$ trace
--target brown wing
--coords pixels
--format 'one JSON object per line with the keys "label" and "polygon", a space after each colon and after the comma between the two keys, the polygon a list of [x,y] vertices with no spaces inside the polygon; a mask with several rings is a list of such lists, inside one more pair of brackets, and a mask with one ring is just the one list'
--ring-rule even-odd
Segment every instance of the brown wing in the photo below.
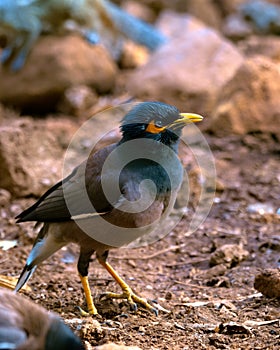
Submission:
{"label": "brown wing", "polygon": [[16,218],[18,222],[30,221],[49,222],[66,221],[71,219],[72,216],[85,214],[95,212],[107,212],[111,207],[103,194],[101,186],[101,173],[103,164],[109,153],[114,149],[115,145],[109,145],[90,156],[87,162],[85,161],[75,168],[69,176],[52,187],[34,204],[21,213]]}

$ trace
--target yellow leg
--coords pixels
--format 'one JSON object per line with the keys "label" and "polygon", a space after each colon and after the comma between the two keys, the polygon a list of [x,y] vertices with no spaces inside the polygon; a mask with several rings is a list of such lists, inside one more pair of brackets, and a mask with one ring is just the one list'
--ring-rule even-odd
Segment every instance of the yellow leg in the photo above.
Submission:
{"label": "yellow leg", "polygon": [[93,302],[91,292],[88,281],[88,277],[79,275],[81,280],[82,285],[84,290],[85,295],[88,309],[88,312],[86,312],[80,308],[79,308],[82,315],[82,316],[86,316],[90,314],[90,315],[94,315],[98,314],[98,312]]}
{"label": "yellow leg", "polygon": [[120,293],[110,293],[112,292],[105,293],[105,297],[110,298],[127,299],[133,310],[137,310],[137,304],[141,305],[145,308],[153,312],[157,315],[158,314],[158,310],[148,303],[145,299],[140,297],[136,295],[128,285],[118,274],[109,263],[99,260],[99,263],[104,267],[120,286],[122,289],[123,293],[119,294]]}

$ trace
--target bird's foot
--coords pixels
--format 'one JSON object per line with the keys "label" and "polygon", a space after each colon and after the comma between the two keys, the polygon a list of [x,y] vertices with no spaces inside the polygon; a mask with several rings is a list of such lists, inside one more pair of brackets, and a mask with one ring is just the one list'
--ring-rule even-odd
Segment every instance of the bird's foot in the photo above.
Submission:
{"label": "bird's foot", "polygon": [[101,295],[101,299],[103,298],[110,299],[108,298],[123,299],[127,299],[128,302],[130,306],[133,311],[136,311],[138,307],[137,305],[141,305],[143,308],[147,309],[152,312],[157,316],[158,316],[158,310],[147,302],[147,300],[137,295],[129,288],[125,288],[122,293],[118,293],[108,292],[104,293]]}
{"label": "bird's foot", "polygon": [[84,311],[83,309],[78,306],[78,308],[81,314],[81,316],[97,315],[98,313],[98,312],[94,304],[90,289],[88,281],[88,278],[89,277],[80,275],[80,277],[84,291],[86,299],[88,310],[88,312]]}
{"label": "bird's foot", "polygon": [[80,314],[82,317],[86,317],[94,315],[98,315],[98,312],[96,308],[95,307],[92,309],[87,311],[83,310],[80,306],[77,306],[78,310],[79,310]]}
{"label": "bird's foot", "polygon": [[111,292],[102,294],[101,297],[110,298],[123,299],[127,299],[128,302],[133,310],[137,310],[137,304],[138,304],[152,312],[157,316],[158,314],[158,310],[147,302],[147,300],[136,295],[128,285],[118,274],[109,263],[100,258],[99,257],[99,262],[109,273],[119,285],[122,289],[122,293],[113,293]]}

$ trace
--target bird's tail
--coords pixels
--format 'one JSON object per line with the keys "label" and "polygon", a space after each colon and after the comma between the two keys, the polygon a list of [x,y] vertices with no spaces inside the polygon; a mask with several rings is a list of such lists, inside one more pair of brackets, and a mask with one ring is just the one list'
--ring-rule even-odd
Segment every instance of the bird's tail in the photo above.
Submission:
{"label": "bird's tail", "polygon": [[38,265],[31,267],[26,264],[18,280],[15,288],[15,292],[21,291],[19,290],[25,285],[32,275],[35,270],[37,266]]}
{"label": "bird's tail", "polygon": [[49,233],[49,224],[44,224],[39,233],[36,239],[32,249],[29,255],[25,266],[18,280],[15,290],[17,293],[21,289],[30,278],[32,274],[35,270],[37,266],[65,245],[66,245],[66,241],[60,241],[56,240],[55,235]]}

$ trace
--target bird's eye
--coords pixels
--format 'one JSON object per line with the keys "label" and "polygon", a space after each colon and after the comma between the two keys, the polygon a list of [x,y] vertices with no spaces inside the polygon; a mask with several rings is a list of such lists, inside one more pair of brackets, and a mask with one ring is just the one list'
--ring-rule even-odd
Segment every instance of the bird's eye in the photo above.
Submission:
{"label": "bird's eye", "polygon": [[162,121],[160,120],[154,120],[152,121],[148,124],[148,125],[146,129],[146,131],[150,133],[157,134],[164,131],[165,130],[165,126],[164,126]]}
{"label": "bird's eye", "polygon": [[161,128],[163,126],[163,122],[160,120],[156,120],[158,121],[155,121],[154,125],[159,128]]}

